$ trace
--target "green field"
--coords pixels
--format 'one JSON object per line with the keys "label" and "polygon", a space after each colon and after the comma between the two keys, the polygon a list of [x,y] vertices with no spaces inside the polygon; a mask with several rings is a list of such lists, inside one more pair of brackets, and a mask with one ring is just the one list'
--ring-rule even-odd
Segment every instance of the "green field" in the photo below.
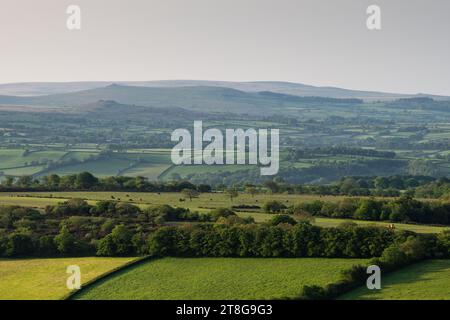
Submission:
{"label": "green field", "polygon": [[253,258],[164,258],[133,266],[86,289],[77,294],[76,299],[190,299],[266,299],[298,296],[303,285],[324,285],[338,280],[340,270],[348,268],[354,264],[365,263],[362,259],[317,259],[303,258],[295,259],[273,258],[257,259]]}
{"label": "green field", "polygon": [[[34,146],[38,148],[48,147],[48,150],[27,151],[21,148],[15,149],[8,149],[4,148],[0,149],[0,171],[5,175],[16,176],[31,175],[42,176],[52,174],[65,175],[88,171],[99,177],[120,175],[133,176],[142,176],[152,180],[157,180],[160,174],[171,166],[170,153],[168,149],[153,149],[131,150],[124,152],[116,152],[106,157],[99,157],[101,151],[95,148],[81,149],[67,149],[62,147],[54,148],[47,146]],[[47,169],[46,163],[59,161],[58,165]]]}
{"label": "green field", "polygon": [[122,170],[130,165],[130,160],[114,159],[107,159],[105,160],[89,161],[82,163],[71,165],[64,166],[56,169],[45,172],[45,175],[55,174],[62,175],[74,174],[85,171],[94,172],[96,176],[102,177],[107,176],[116,176]]}
{"label": "green field", "polygon": [[147,163],[143,163],[135,166],[122,172],[122,175],[129,176],[138,176],[145,177],[152,181],[157,180],[161,173],[163,172],[170,167],[170,164],[161,164],[155,163],[157,164]]}
{"label": "green field", "polygon": [[[350,219],[341,219],[321,217],[316,217],[313,222],[313,224],[318,226],[330,228],[331,227],[337,227],[342,223],[351,221],[359,225],[366,226],[373,226],[388,227],[392,222],[367,221]],[[433,226],[416,224],[394,223],[396,230],[407,230],[419,233],[438,233],[448,228],[447,227]],[[263,222],[268,221],[273,218],[273,214],[260,213],[254,212],[238,212],[237,214],[242,217],[248,217],[250,216],[254,218],[256,222]]]}
{"label": "green field", "polygon": [[66,281],[69,275],[66,271],[68,265],[79,265],[81,272],[81,281],[84,283],[124,264],[133,260],[135,258],[110,258],[88,257],[86,258],[63,258],[41,259],[0,259],[0,300],[19,299],[33,300],[36,299],[44,300],[53,299],[60,299],[70,292],[66,286]]}
{"label": "green field", "polygon": [[37,165],[35,166],[27,166],[15,168],[5,169],[0,170],[2,171],[4,175],[14,176],[33,175],[41,171],[46,167],[44,166]]}
{"label": "green field", "polygon": [[394,300],[441,300],[443,299],[450,300],[450,260],[433,260],[422,262],[382,277],[382,290],[369,290],[366,288],[360,288],[341,297],[341,298],[350,300],[359,299],[363,300],[370,299],[379,300],[383,299]]}
{"label": "green field", "polygon": [[[257,205],[262,207],[264,203],[270,199],[278,200],[283,202],[287,205],[293,204],[298,202],[309,201],[320,199],[326,201],[339,201],[342,197],[327,196],[301,195],[273,194],[275,195],[261,194],[253,196],[246,194],[241,194],[232,201],[224,193],[205,193],[189,201],[180,202],[180,199],[184,199],[183,194],[174,192],[169,193],[129,192],[30,192],[8,193],[4,192],[0,194],[0,204],[12,204],[19,205],[23,201],[27,201],[27,205],[39,207],[45,207],[45,199],[48,199],[49,204],[55,203],[57,197],[61,201],[71,198],[79,198],[96,201],[101,200],[112,200],[111,196],[122,201],[129,201],[131,198],[135,204],[154,205],[168,204],[174,206],[182,206],[194,210],[207,211],[213,208],[222,207],[230,207],[236,205]],[[33,198],[37,201],[33,205]]]}
{"label": "green field", "polygon": [[182,179],[187,178],[191,174],[215,173],[228,172],[232,173],[241,170],[246,170],[257,167],[253,165],[185,165],[183,166],[173,166],[162,175],[161,180],[171,180],[173,174],[178,174]]}
{"label": "green field", "polygon": [[20,167],[28,165],[33,162],[39,162],[47,160],[58,160],[67,153],[64,151],[54,151],[50,150],[26,152],[25,149],[0,149],[0,169],[4,169],[11,168]]}
{"label": "green field", "polygon": [[81,161],[86,160],[93,156],[98,155],[99,152],[93,151],[82,151],[79,150],[75,151],[70,151],[62,158],[65,160],[74,160]]}
{"label": "green field", "polygon": [[93,200],[110,200],[112,196],[123,201],[127,200],[126,194],[130,195],[135,202],[152,205],[168,204],[181,206],[194,209],[205,209],[223,207],[237,206],[242,204],[263,206],[266,201],[271,200],[277,200],[289,205],[306,201],[321,200],[325,201],[336,202],[343,199],[345,197],[337,196],[301,195],[287,194],[258,194],[254,196],[244,193],[240,193],[239,196],[231,201],[229,197],[223,193],[206,193],[202,194],[197,198],[180,203],[180,199],[185,197],[180,193],[174,192],[155,193],[147,192],[4,192],[0,194],[0,202],[5,198],[10,198],[20,196],[26,196],[40,198],[59,198],[63,199],[74,198],[79,198]]}

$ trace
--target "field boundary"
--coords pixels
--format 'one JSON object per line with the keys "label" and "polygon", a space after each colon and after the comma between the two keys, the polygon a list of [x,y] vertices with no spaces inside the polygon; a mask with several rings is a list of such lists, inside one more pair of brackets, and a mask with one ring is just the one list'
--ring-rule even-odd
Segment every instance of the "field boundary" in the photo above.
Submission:
{"label": "field boundary", "polygon": [[127,269],[148,261],[154,259],[158,259],[153,256],[144,256],[131,261],[120,266],[110,270],[88,281],[82,285],[80,289],[72,291],[69,293],[61,297],[59,300],[71,300],[79,294],[85,290],[95,285],[99,282],[117,274],[118,273]]}
{"label": "field boundary", "polygon": [[171,170],[172,169],[177,165],[172,164],[171,165],[160,173],[157,177],[157,181],[161,181],[161,179],[163,179]]}
{"label": "field boundary", "polygon": [[[446,258],[436,258],[438,259],[433,258],[431,259],[425,259],[417,261],[399,268],[386,272],[385,271],[385,275],[394,275],[397,273],[408,271],[409,268],[413,268],[421,265],[424,264],[436,261],[446,261],[450,259]],[[335,300],[349,300],[345,298],[345,296],[362,288],[366,288],[365,287],[362,283],[361,285],[354,288],[346,292],[344,292],[340,294],[333,298]],[[357,301],[365,300],[367,299],[365,298],[353,298],[350,300]],[[384,298],[380,299],[383,300],[387,300]],[[374,300],[369,298],[368,300]],[[391,299],[386,299],[389,300],[393,300]]]}

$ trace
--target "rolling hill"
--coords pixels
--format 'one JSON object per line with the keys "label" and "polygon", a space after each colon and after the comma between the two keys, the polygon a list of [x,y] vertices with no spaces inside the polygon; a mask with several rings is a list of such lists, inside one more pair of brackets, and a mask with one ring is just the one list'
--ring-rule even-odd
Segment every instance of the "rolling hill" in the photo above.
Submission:
{"label": "rolling hill", "polygon": [[437,99],[448,99],[448,97],[443,97],[424,94],[413,95],[370,91],[352,90],[334,87],[320,86],[315,86],[298,83],[274,81],[239,82],[223,81],[192,80],[162,80],[158,81],[101,81],[91,82],[87,81],[83,82],[49,82],[27,83],[16,83],[0,84],[0,95],[19,96],[34,96],[67,93],[81,91],[104,87],[113,84],[141,87],[166,87],[170,88],[191,86],[220,87],[233,89],[241,91],[250,92],[270,91],[272,92],[300,96],[316,96],[336,98],[355,98],[367,100],[392,100],[400,98],[408,98],[420,96],[427,96]]}
{"label": "rolling hill", "polygon": [[201,86],[181,87],[141,87],[112,84],[105,87],[67,93],[41,96],[26,97],[10,96],[0,96],[0,104],[9,105],[23,105],[45,107],[58,107],[62,108],[83,106],[98,101],[113,100],[120,104],[137,105],[145,107],[172,108],[181,108],[196,111],[244,113],[259,113],[263,111],[278,111],[282,108],[309,106],[318,104],[327,105],[337,105],[341,106],[361,104],[363,100],[355,99],[339,99],[323,97],[302,97],[266,91],[258,92],[246,92],[230,88]]}

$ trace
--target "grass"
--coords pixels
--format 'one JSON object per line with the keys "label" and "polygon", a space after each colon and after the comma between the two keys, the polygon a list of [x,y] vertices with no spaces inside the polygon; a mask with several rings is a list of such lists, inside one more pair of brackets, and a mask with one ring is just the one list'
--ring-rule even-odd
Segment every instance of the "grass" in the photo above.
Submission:
{"label": "grass", "polygon": [[338,259],[304,258],[295,259],[275,258],[258,259],[254,258],[164,258],[164,259],[149,261],[143,264],[129,268],[111,277],[106,278],[95,285],[80,292],[75,298],[80,299],[181,299],[197,300],[204,299],[265,299],[298,296],[303,285],[324,285],[338,280],[340,270],[348,268],[353,265],[366,262],[361,259]]}
{"label": "grass", "polygon": [[130,165],[130,161],[126,160],[118,159],[109,159],[103,160],[89,161],[82,163],[71,165],[64,166],[56,169],[45,172],[45,175],[55,174],[62,175],[75,174],[86,171],[91,172],[98,177],[113,176],[117,175],[120,171],[126,168]]}
{"label": "grass", "polygon": [[27,195],[31,197],[38,197],[49,198],[53,197],[66,198],[80,198],[94,200],[112,200],[111,196],[119,198],[123,201],[127,199],[127,193],[136,202],[152,205],[169,204],[175,206],[181,206],[193,209],[207,209],[221,207],[230,207],[236,205],[257,205],[262,207],[264,203],[270,199],[277,200],[289,205],[305,201],[320,200],[337,202],[343,198],[338,196],[295,195],[285,194],[276,194],[272,195],[264,194],[258,194],[253,197],[248,194],[241,194],[232,201],[224,193],[214,193],[202,194],[197,198],[181,202],[180,199],[184,197],[179,193],[174,192],[170,193],[126,192],[28,192],[26,193],[20,192],[18,193],[0,193],[0,202],[6,197],[21,195]]}
{"label": "grass", "polygon": [[93,156],[95,156],[99,154],[99,152],[89,151],[70,151],[64,156],[64,160],[75,160],[80,161],[88,159]]}
{"label": "grass", "polygon": [[163,176],[159,177],[163,180],[170,180],[173,174],[178,174],[180,177],[185,178],[189,175],[192,174],[213,173],[228,172],[232,173],[241,170],[246,170],[251,169],[256,167],[256,165],[185,165],[181,166],[172,166],[170,170],[166,171]]}
{"label": "grass", "polygon": [[[388,225],[393,224],[390,222],[368,221],[357,220],[341,219],[328,218],[324,218],[318,217],[320,218],[316,218],[315,224],[324,227],[335,227],[344,222],[353,221],[359,225],[374,226],[388,227]],[[448,228],[437,226],[433,226],[416,224],[394,223],[395,229],[398,230],[407,230],[412,231],[418,233],[438,233]]]}
{"label": "grass", "polygon": [[[368,221],[348,219],[341,219],[331,218],[315,217],[314,224],[318,226],[329,228],[338,226],[344,222],[353,222],[359,225],[366,226],[374,226],[387,227],[392,223],[390,222]],[[399,223],[394,223],[396,230],[407,230],[412,231],[418,233],[438,233],[446,229],[445,227],[424,225],[420,225]],[[264,222],[269,220],[273,218],[274,214],[269,214],[254,212],[239,212],[238,215],[242,217],[246,217],[251,216],[255,219],[255,222]]]}
{"label": "grass", "polygon": [[[34,161],[39,162],[45,160],[51,160],[55,161],[59,159],[67,153],[64,151],[54,151],[50,150],[44,151],[37,151],[29,152],[28,154],[24,153],[26,149],[0,149],[0,168],[3,169],[21,167]],[[28,172],[18,172],[18,175],[22,175],[29,174]],[[7,174],[12,174],[11,172]]]}
{"label": "grass", "polygon": [[120,266],[134,259],[132,258],[109,258],[91,257],[85,258],[81,258],[62,258],[40,259],[0,259],[0,300],[10,300],[21,299],[32,300],[36,299],[45,300],[59,299],[70,292],[66,286],[66,281],[69,275],[66,271],[68,265],[79,265],[81,272],[81,281],[84,283],[102,274]]}
{"label": "grass", "polygon": [[157,180],[160,174],[170,167],[170,164],[157,164],[147,163],[143,163],[133,167],[122,172],[122,175],[127,176],[140,176],[148,178],[150,180]]}
{"label": "grass", "polygon": [[161,150],[142,152],[135,152],[115,153],[107,159],[88,159],[91,157],[100,154],[96,151],[79,151],[73,150],[66,153],[63,158],[66,161],[73,159],[84,162],[72,164],[67,164],[47,171],[41,172],[41,175],[57,174],[60,175],[75,174],[83,171],[87,171],[99,177],[122,175],[129,176],[144,176],[151,180],[157,180],[159,175],[171,166],[170,155],[167,151]]}
{"label": "grass", "polygon": [[18,176],[27,175],[32,175],[37,173],[41,171],[46,167],[41,165],[37,165],[35,166],[27,166],[16,168],[8,169],[4,169],[0,170],[2,171],[4,175]]}
{"label": "grass", "polygon": [[359,299],[363,300],[370,299],[379,300],[383,299],[394,300],[450,300],[450,260],[432,260],[419,263],[387,275],[382,278],[382,290],[369,290],[364,287],[353,291],[341,297],[343,299]]}
{"label": "grass", "polygon": [[24,165],[24,161],[21,161],[24,150],[18,149],[0,149],[0,158],[1,168],[7,168],[20,166]]}

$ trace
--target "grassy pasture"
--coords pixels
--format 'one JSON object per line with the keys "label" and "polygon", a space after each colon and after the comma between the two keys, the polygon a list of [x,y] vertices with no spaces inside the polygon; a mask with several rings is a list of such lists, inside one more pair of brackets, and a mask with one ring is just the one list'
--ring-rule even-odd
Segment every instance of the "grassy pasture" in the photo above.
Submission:
{"label": "grassy pasture", "polygon": [[107,158],[93,159],[89,159],[91,156],[98,155],[97,151],[72,150],[66,153],[63,158],[66,161],[71,159],[84,162],[72,164],[68,164],[49,170],[44,171],[41,175],[57,174],[62,175],[75,174],[80,172],[87,171],[99,177],[122,175],[129,176],[144,176],[151,180],[157,180],[160,174],[170,167],[170,154],[163,150],[157,150],[153,151],[149,150],[145,152],[133,152],[115,153]]}
{"label": "grassy pasture", "polygon": [[361,300],[439,300],[450,300],[450,260],[432,260],[421,262],[382,277],[382,290],[369,290],[364,287],[360,288],[342,296],[341,299],[352,300],[356,299]]}
{"label": "grassy pasture", "polygon": [[[180,202],[180,199],[185,198],[179,193],[164,193],[134,192],[32,192],[20,193],[0,193],[0,202],[6,197],[21,195],[27,195],[31,197],[42,197],[46,198],[50,197],[67,199],[68,198],[80,198],[94,200],[112,200],[111,195],[116,199],[120,198],[123,202],[131,197],[135,202],[152,205],[168,204],[176,206],[181,206],[193,209],[205,209],[221,207],[229,207],[235,205],[243,205],[241,204],[262,206],[267,200],[278,200],[288,205],[306,201],[320,200],[337,202],[343,198],[338,196],[295,195],[287,194],[276,194],[272,195],[264,194],[258,194],[254,196],[242,193],[236,198],[231,201],[229,197],[222,193],[214,193],[202,194],[197,198]],[[130,197],[126,197],[127,193]]]}
{"label": "grassy pasture", "polygon": [[151,163],[143,163],[135,166],[122,172],[122,175],[127,176],[140,176],[148,178],[150,180],[157,180],[161,173],[163,172],[170,167],[170,164],[166,164],[158,163],[155,164]]}
{"label": "grassy pasture", "polygon": [[168,170],[164,174],[161,178],[163,180],[170,180],[173,173],[174,174],[178,174],[180,177],[185,178],[190,174],[214,173],[227,172],[234,172],[242,170],[246,170],[256,168],[256,165],[185,165],[181,166],[173,166]]}
{"label": "grassy pasture", "polygon": [[56,174],[61,175],[76,174],[85,171],[90,172],[99,177],[110,176],[114,176],[118,174],[120,170],[122,170],[126,168],[130,165],[130,161],[126,160],[118,159],[108,159],[102,160],[89,161],[82,163],[74,164],[61,167],[45,172],[45,175]]}
{"label": "grassy pasture", "polygon": [[52,160],[58,160],[67,153],[64,151],[55,151],[51,150],[39,151],[33,151],[26,153],[24,149],[0,149],[0,168],[13,168],[17,167],[24,166],[28,163],[35,161]]}
{"label": "grassy pasture", "polygon": [[[369,221],[358,220],[342,219],[329,218],[321,217],[316,217],[313,223],[315,225],[328,228],[332,227],[336,227],[345,222],[354,222],[359,225],[366,226],[378,226],[387,228],[390,222]],[[438,233],[446,229],[445,227],[435,226],[421,225],[398,223],[394,223],[396,230],[407,230],[419,233]],[[238,212],[237,214],[242,217],[252,216],[256,222],[264,222],[270,220],[274,215],[262,213],[248,212]]]}
{"label": "grassy pasture", "polygon": [[5,169],[1,169],[0,171],[2,171],[4,175],[19,176],[28,175],[32,175],[37,173],[41,171],[46,167],[41,165],[37,165],[35,166],[27,166],[15,168]]}
{"label": "grassy pasture", "polygon": [[70,151],[64,156],[64,160],[72,160],[82,161],[88,159],[90,158],[88,157],[94,156],[99,154],[99,152],[93,151]]}
{"label": "grassy pasture", "polygon": [[295,259],[273,258],[258,259],[254,258],[163,258],[128,268],[117,274],[101,281],[94,286],[84,290],[77,295],[75,299],[186,299],[192,300],[205,299],[265,299],[298,296],[303,285],[324,285],[338,280],[340,270],[348,268],[354,264],[365,263],[364,259],[341,259],[303,258]]}
{"label": "grassy pasture", "polygon": [[[368,221],[358,220],[339,219],[318,217],[314,223],[318,225],[324,227],[335,227],[344,222],[353,221],[359,225],[388,227],[388,225],[392,223],[390,222]],[[445,227],[424,225],[416,224],[394,223],[396,230],[407,230],[412,231],[418,233],[437,233],[441,232],[446,229]]]}
{"label": "grassy pasture", "polygon": [[21,299],[32,300],[37,299],[44,300],[59,299],[70,292],[66,286],[66,281],[69,275],[66,271],[68,265],[79,265],[81,272],[81,281],[84,283],[102,274],[118,267],[134,259],[135,258],[110,258],[88,257],[86,258],[62,258],[40,259],[0,259],[0,300]]}

